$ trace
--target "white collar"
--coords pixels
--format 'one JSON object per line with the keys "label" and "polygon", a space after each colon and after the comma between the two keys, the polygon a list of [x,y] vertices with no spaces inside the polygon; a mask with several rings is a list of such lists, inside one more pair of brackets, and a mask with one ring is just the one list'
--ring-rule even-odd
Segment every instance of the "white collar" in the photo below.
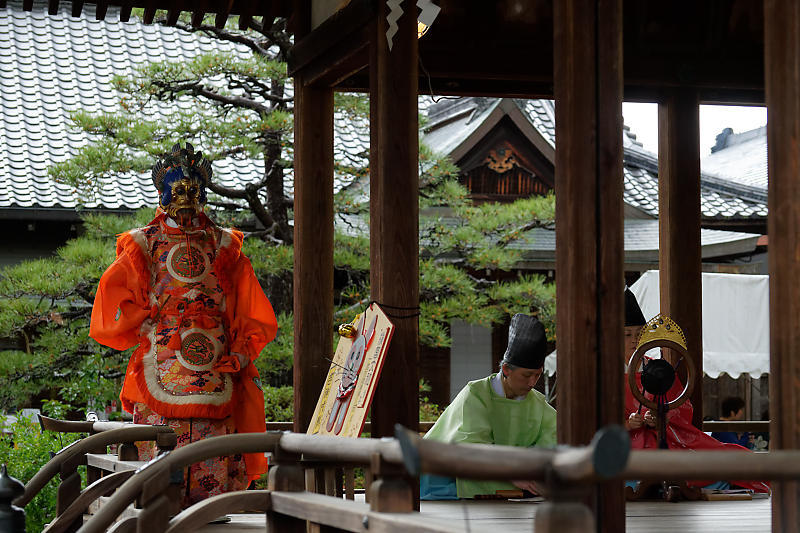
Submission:
{"label": "white collar", "polygon": [[[498,372],[495,376],[491,381],[491,385],[493,390],[497,395],[501,397],[506,398],[506,394],[503,388],[502,383],[502,372]],[[528,395],[521,395],[512,399],[516,401],[521,401],[525,399]]]}

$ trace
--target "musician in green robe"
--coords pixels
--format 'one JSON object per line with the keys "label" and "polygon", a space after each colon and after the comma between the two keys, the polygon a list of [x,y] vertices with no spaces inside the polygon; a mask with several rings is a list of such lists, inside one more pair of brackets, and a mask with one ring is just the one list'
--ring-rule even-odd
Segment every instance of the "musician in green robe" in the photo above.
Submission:
{"label": "musician in green robe", "polygon": [[[556,412],[546,401],[544,395],[533,389],[543,373],[543,365],[547,350],[544,326],[534,317],[518,313],[511,320],[508,345],[501,364],[500,372],[469,383],[462,389],[424,438],[449,443],[480,443],[528,447],[533,446],[552,447],[556,445]],[[498,490],[524,489],[535,494],[539,492],[534,482],[527,480],[510,482],[457,479],[423,474],[420,479],[421,499],[428,500],[473,498],[477,495],[493,495]]]}

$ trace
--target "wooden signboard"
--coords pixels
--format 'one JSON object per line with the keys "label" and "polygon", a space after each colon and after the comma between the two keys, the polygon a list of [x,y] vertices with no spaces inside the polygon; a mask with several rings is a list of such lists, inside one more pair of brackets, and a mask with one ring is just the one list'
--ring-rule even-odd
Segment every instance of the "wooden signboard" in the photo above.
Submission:
{"label": "wooden signboard", "polygon": [[353,337],[340,337],[338,345],[309,427],[308,434],[334,435],[348,437],[356,437],[360,436],[380,375],[386,353],[395,327],[376,303],[372,303],[366,310],[353,320]]}

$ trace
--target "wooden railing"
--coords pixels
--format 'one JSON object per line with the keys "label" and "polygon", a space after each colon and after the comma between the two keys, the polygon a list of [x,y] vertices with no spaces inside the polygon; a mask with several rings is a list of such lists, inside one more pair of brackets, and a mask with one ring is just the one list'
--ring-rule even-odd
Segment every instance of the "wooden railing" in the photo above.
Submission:
{"label": "wooden railing", "polygon": [[[266,431],[293,431],[293,422],[289,421],[277,422],[268,422],[266,422]],[[425,421],[427,422],[419,421],[419,432],[424,433],[432,428],[435,422]],[[366,422],[362,430],[363,433],[371,433],[371,422]]]}
{"label": "wooden railing", "polygon": [[[80,531],[90,533],[104,532],[135,499],[142,504],[138,514],[118,523],[113,530],[164,531],[186,531],[221,513],[254,507],[267,513],[268,531],[306,532],[306,522],[347,531],[362,531],[366,528],[387,531],[453,531],[450,525],[413,513],[415,507],[414,480],[405,468],[436,472],[457,470],[457,474],[476,479],[547,479],[550,486],[560,488],[585,484],[618,474],[624,466],[628,451],[628,438],[623,429],[603,431],[587,448],[545,449],[474,445],[449,445],[421,440],[416,432],[400,431],[398,439],[356,439],[288,433],[242,434],[211,438],[184,446],[150,463],[125,482]],[[172,475],[192,463],[234,452],[243,453],[272,451],[273,465],[268,474],[268,491],[230,493],[201,502],[169,520],[170,511],[176,502],[170,502],[166,494]],[[305,469],[319,464],[368,466],[375,479],[370,486],[367,504],[306,491]],[[567,490],[554,491],[555,497],[569,509],[567,514],[576,515],[573,503],[578,499]],[[583,520],[592,520],[590,511],[584,508]]]}
{"label": "wooden railing", "polygon": [[[59,531],[75,530],[79,524],[86,507],[100,495],[111,492],[126,479],[124,475],[100,479],[100,472],[87,464],[87,454],[96,453],[106,453],[108,445],[117,444],[120,458],[131,457],[132,452],[138,456],[134,441],[155,441],[160,450],[172,450],[176,444],[176,437],[173,431],[166,426],[156,426],[101,422],[63,421],[39,415],[39,420],[43,429],[66,432],[87,432],[93,434],[67,446],[54,455],[27,483],[23,494],[14,500],[14,504],[20,507],[26,506],[52,478],[59,474],[61,481],[57,490],[56,513]],[[78,466],[87,466],[87,488],[81,491],[81,480],[78,470]]]}
{"label": "wooden railing", "polygon": [[743,432],[750,432],[754,433],[763,432],[769,432],[770,426],[770,421],[703,421],[703,431],[712,432],[722,432],[726,431]]}

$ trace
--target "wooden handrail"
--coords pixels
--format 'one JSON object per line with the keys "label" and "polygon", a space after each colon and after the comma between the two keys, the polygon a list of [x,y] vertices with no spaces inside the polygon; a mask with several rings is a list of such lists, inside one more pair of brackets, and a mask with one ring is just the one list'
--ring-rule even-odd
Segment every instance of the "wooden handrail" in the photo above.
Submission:
{"label": "wooden handrail", "polygon": [[337,437],[325,435],[311,435],[296,433],[284,433],[279,444],[281,449],[291,453],[302,454],[303,459],[315,461],[334,461],[339,462],[369,464],[374,453],[380,453],[385,461],[397,464],[403,464],[403,456],[398,443],[395,439],[389,438],[382,439]]}
{"label": "wooden handrail", "polygon": [[271,507],[270,490],[248,490],[225,493],[213,496],[194,505],[184,510],[169,521],[169,525],[166,533],[182,533],[188,531],[193,531],[209,523],[209,521],[225,514],[243,511],[252,511],[267,512]]}
{"label": "wooden handrail", "polygon": [[192,443],[160,456],[150,462],[123,484],[105,504],[79,531],[83,533],[103,533],[127,506],[137,498],[148,481],[157,477],[167,475],[173,471],[209,458],[229,455],[233,453],[255,453],[273,451],[282,434],[275,432],[268,433],[247,433],[213,437]]}
{"label": "wooden handrail", "polygon": [[627,467],[621,475],[624,479],[649,480],[667,478],[677,480],[717,479],[730,480],[793,480],[800,479],[800,450],[780,450],[763,453],[753,453],[745,450],[721,451],[699,450],[692,451],[672,450],[632,450]]}
{"label": "wooden handrail", "polygon": [[[266,421],[266,427],[267,431],[293,431],[293,422],[289,421],[273,422],[275,421]],[[429,421],[419,421],[419,431],[424,433],[430,430],[436,422]],[[371,422],[366,422],[363,427],[363,432],[367,433],[371,432]]]}
{"label": "wooden handrail", "polygon": [[399,428],[397,434],[403,453],[406,468],[413,475],[427,473],[471,479],[501,480],[530,479],[543,480],[549,470],[565,482],[588,482],[616,477],[625,467],[630,447],[630,442],[627,432],[618,425],[598,431],[590,446],[566,448],[534,448],[480,444],[451,444],[422,439],[414,432]]}
{"label": "wooden handrail", "polygon": [[131,476],[133,475],[134,471],[123,471],[114,473],[101,478],[86,488],[74,502],[68,507],[66,511],[54,519],[41,533],[61,533],[68,530],[74,521],[85,513],[90,504],[96,500],[101,496],[106,496],[118,487]]}
{"label": "wooden handrail", "polygon": [[80,455],[84,455],[110,444],[139,441],[156,440],[158,433],[173,433],[172,429],[166,426],[134,425],[130,424],[125,427],[104,431],[75,442],[61,450],[32,477],[25,486],[25,493],[14,501],[15,505],[23,507],[59,472],[64,464]]}
{"label": "wooden handrail", "polygon": [[714,431],[721,432],[727,431],[742,432],[769,432],[770,428],[770,421],[703,421],[703,431],[714,432]]}

